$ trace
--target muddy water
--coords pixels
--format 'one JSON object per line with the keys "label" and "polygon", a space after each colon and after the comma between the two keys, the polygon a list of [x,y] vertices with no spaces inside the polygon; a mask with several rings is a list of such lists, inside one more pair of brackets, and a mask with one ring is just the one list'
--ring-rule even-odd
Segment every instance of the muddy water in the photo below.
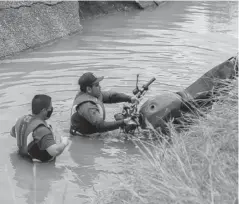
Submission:
{"label": "muddy water", "polygon": [[[133,144],[117,137],[118,131],[103,139],[73,138],[70,146],[57,160],[55,164],[31,164],[19,158],[16,154],[15,140],[9,136],[9,131],[16,118],[30,111],[30,102],[33,96],[38,93],[46,93],[52,96],[55,110],[51,122],[55,129],[56,135],[68,135],[70,108],[77,88],[77,78],[86,71],[91,71],[100,76],[104,75],[105,79],[102,83],[102,89],[120,91],[130,94],[134,87],[136,74],[140,73],[141,85],[154,76],[157,80],[147,94],[145,98],[167,91],[177,91],[188,86],[209,69],[237,53],[238,49],[238,9],[237,2],[169,2],[154,10],[144,11],[127,14],[122,13],[82,22],[84,28],[83,33],[72,36],[44,48],[22,54],[10,60],[3,60],[0,65],[0,152],[0,203],[30,204],[35,203],[90,203],[90,199],[94,197],[97,191],[106,189],[118,185],[116,177],[120,177],[123,168],[122,161],[123,155],[138,156],[138,150]],[[111,120],[114,113],[120,110],[121,105],[107,105],[107,119]]]}

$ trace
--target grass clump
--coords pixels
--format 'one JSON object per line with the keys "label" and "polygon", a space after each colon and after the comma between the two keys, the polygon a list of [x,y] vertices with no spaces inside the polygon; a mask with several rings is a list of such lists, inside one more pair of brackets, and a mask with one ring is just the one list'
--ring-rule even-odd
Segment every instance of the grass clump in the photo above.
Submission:
{"label": "grass clump", "polygon": [[118,188],[110,189],[105,192],[97,192],[97,199],[94,199],[93,203],[105,204],[108,203],[153,204],[181,204],[236,204],[238,195],[238,82],[236,80],[225,85],[216,97],[217,100],[207,114],[202,114],[193,120],[193,124],[185,131],[178,133],[173,125],[169,125],[172,137],[172,144],[170,146],[150,140],[146,141],[135,139],[134,142],[140,147],[143,157],[133,158],[125,157],[125,163],[124,176],[120,178]]}

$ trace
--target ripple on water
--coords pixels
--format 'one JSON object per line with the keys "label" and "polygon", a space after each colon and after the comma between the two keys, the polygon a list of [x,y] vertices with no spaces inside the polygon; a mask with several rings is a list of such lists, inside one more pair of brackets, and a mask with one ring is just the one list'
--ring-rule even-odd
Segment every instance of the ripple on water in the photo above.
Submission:
{"label": "ripple on water", "polygon": [[[44,93],[50,94],[53,100],[54,112],[51,121],[58,140],[62,135],[69,136],[69,128],[70,110],[76,91],[78,90],[77,81],[80,75],[87,71],[91,71],[100,76],[105,76],[102,85],[103,89],[119,91],[130,94],[135,86],[136,74],[140,74],[140,86],[153,77],[157,78],[146,95],[144,101],[149,97],[167,91],[175,92],[188,86],[208,70],[237,53],[238,49],[238,2],[168,2],[155,10],[146,11],[124,14],[120,13],[106,17],[82,22],[85,31],[47,47],[23,54],[18,57],[1,61],[0,66],[0,110],[1,114],[0,121],[0,148],[2,152],[0,160],[0,187],[0,197],[11,204],[15,193],[16,203],[22,204],[43,203],[87,203],[98,191],[119,185],[117,176],[121,177],[124,168],[123,164],[124,156],[136,157],[139,151],[131,142],[126,142],[120,137],[118,132],[114,132],[104,139],[72,138],[72,143],[68,148],[57,160],[56,164],[46,165],[36,165],[35,175],[33,171],[33,165],[25,162],[17,157],[15,139],[9,137],[9,131],[17,117],[29,112],[31,99],[35,94]],[[121,110],[122,104],[111,104],[106,106],[108,120],[113,120],[113,114]],[[7,180],[5,168],[6,163],[12,184]]]}

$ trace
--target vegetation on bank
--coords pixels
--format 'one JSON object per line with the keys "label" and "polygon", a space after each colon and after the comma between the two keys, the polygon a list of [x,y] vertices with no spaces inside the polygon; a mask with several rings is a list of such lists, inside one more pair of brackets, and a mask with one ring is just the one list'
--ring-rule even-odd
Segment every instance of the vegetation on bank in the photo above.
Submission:
{"label": "vegetation on bank", "polygon": [[238,81],[236,80],[231,83],[224,82],[226,86],[220,89],[220,95],[214,96],[216,101],[207,114],[203,113],[196,118],[192,119],[193,123],[188,130],[178,133],[173,125],[171,125],[172,139],[172,145],[160,143],[150,140],[145,141],[139,140],[135,142],[140,147],[143,157],[135,158],[124,157],[125,163],[124,176],[119,180],[119,184],[117,188],[107,190],[96,193],[96,198],[92,199],[92,203],[105,204],[116,204],[120,203],[137,204],[170,204],[181,204],[234,204],[238,203],[238,124]]}

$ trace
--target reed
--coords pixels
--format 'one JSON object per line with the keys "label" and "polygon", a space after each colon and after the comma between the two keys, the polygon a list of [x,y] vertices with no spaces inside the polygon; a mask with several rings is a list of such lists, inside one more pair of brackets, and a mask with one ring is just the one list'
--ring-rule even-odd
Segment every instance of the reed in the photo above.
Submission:
{"label": "reed", "polygon": [[[191,117],[191,124],[186,131],[182,131],[178,132],[172,122],[168,124],[170,129],[171,134],[172,144],[162,143],[160,139],[154,140],[145,140],[134,138],[133,140],[140,150],[142,157],[133,158],[126,155],[124,159],[125,165],[124,176],[119,179],[119,184],[117,188],[107,190],[98,192],[92,203],[103,204],[111,203],[150,204],[175,204],[232,204],[237,203],[238,191],[238,80],[232,82],[224,81],[220,81],[221,85],[218,94],[212,96],[214,101],[212,108],[208,110],[206,114],[200,110],[196,110],[202,114]],[[154,138],[162,136],[154,132]]]}

